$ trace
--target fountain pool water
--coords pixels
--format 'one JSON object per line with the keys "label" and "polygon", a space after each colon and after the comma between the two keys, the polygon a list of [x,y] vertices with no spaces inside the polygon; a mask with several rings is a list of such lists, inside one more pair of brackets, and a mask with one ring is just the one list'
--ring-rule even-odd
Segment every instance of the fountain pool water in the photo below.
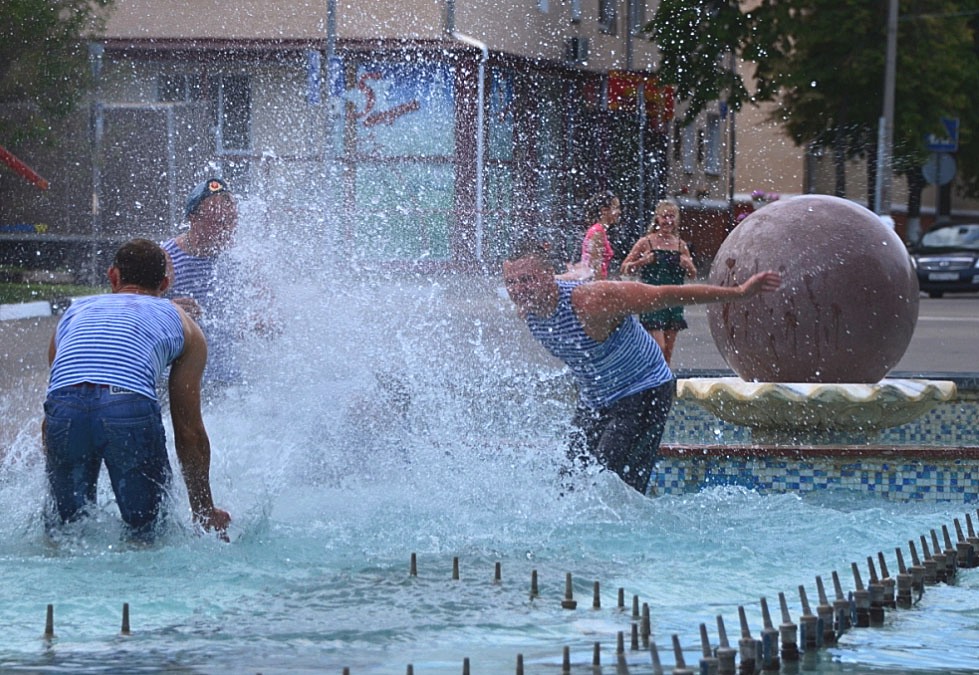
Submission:
{"label": "fountain pool water", "polygon": [[[615,608],[617,589],[650,605],[652,636],[668,669],[670,635],[679,634],[688,664],[698,663],[700,622],[716,642],[715,615],[723,615],[733,645],[738,641],[738,605],[745,605],[754,637],[760,635],[760,597],[777,609],[777,594],[784,591],[798,617],[797,585],[804,584],[814,605],[814,577],[838,571],[848,589],[850,564],[883,551],[893,563],[893,549],[961,516],[961,505],[899,504],[840,492],[765,496],[733,487],[680,496],[640,497],[606,474],[582,477],[576,489],[562,496],[556,480],[571,399],[565,378],[533,346],[492,280],[375,280],[371,282],[295,284],[279,288],[285,332],[274,344],[249,344],[254,381],[207,406],[206,418],[214,449],[212,476],[216,500],[234,515],[231,544],[190,535],[184,515],[158,545],[144,549],[120,543],[117,514],[104,484],[96,516],[50,545],[43,537],[40,516],[44,485],[33,418],[4,419],[22,427],[0,468],[0,579],[0,670],[7,672],[249,672],[406,673],[460,673],[467,657],[474,673],[511,673],[521,653],[528,672],[559,673],[563,647],[569,647],[575,672],[591,672],[592,645],[601,642],[605,666],[611,673],[617,632],[629,633],[632,613]],[[976,573],[965,570],[956,585],[929,587],[916,609],[890,614],[883,628],[851,630],[835,648],[819,651],[811,672],[975,673],[979,626]],[[626,651],[632,673],[650,672],[648,651]],[[561,609],[566,573],[572,573],[578,609]],[[45,606],[54,604],[54,639],[43,639]],[[132,635],[119,635],[122,603],[130,604]],[[14,395],[41,400],[41,385],[36,381]],[[591,610],[593,582],[601,582],[601,610]],[[529,600],[532,571],[539,572],[540,598]],[[417,553],[418,576],[409,576],[410,554]],[[493,584],[495,563],[501,563],[502,582]],[[459,580],[451,579],[454,557],[459,557]]]}

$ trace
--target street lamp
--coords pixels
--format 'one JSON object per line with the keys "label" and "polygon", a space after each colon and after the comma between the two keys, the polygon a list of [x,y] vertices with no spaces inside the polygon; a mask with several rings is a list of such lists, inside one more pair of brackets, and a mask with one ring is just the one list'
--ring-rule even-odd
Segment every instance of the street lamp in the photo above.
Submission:
{"label": "street lamp", "polygon": [[897,36],[898,10],[898,0],[889,0],[887,27],[886,59],[884,89],[883,113],[880,119],[877,156],[878,164],[875,187],[875,212],[882,216],[891,214],[891,197],[893,174],[893,126],[895,91]]}

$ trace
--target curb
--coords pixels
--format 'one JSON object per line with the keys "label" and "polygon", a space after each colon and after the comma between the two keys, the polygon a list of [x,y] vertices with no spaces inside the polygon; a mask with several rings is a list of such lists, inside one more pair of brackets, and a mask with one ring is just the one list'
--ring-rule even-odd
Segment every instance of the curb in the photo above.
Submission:
{"label": "curb", "polygon": [[7,320],[33,318],[50,316],[54,313],[50,302],[46,301],[35,301],[35,302],[8,304],[0,304],[0,321]]}
{"label": "curb", "polygon": [[62,297],[51,301],[37,301],[22,303],[16,303],[0,304],[0,321],[46,317],[63,314],[66,309],[76,300],[89,296]]}

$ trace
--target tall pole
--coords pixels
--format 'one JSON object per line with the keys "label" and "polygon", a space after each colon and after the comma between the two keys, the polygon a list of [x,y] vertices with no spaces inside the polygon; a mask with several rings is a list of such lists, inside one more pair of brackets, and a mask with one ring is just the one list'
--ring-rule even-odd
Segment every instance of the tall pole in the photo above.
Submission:
{"label": "tall pole", "polygon": [[325,220],[324,257],[328,264],[334,263],[335,252],[333,245],[337,238],[338,218],[342,205],[342,190],[336,189],[339,176],[337,150],[334,144],[336,140],[338,113],[335,107],[339,102],[332,98],[332,86],[336,76],[335,69],[337,5],[336,0],[327,0],[326,35],[324,54],[322,93],[321,99],[325,114],[323,152],[323,172],[325,179],[323,194],[326,201],[323,210]]}
{"label": "tall pole", "polygon": [[[736,137],[735,114],[733,106],[728,102],[727,106],[729,142],[728,141],[729,160],[728,183],[728,205],[729,229],[733,230],[736,223],[735,216],[736,159]],[[737,65],[735,52],[732,50],[729,55],[729,67],[731,75],[733,95],[733,83],[736,73]]]}
{"label": "tall pole", "polygon": [[92,41],[89,45],[89,58],[94,84],[93,100],[91,109],[92,175],[90,266],[87,280],[94,285],[101,281],[101,265],[99,253],[102,247],[102,174],[103,136],[104,128],[101,79],[104,51],[104,44]]}
{"label": "tall pole", "polygon": [[893,172],[893,132],[897,45],[898,0],[889,0],[888,11],[886,57],[883,110],[881,119],[878,146],[878,166],[875,190],[875,212],[879,215],[891,216],[891,199]]}

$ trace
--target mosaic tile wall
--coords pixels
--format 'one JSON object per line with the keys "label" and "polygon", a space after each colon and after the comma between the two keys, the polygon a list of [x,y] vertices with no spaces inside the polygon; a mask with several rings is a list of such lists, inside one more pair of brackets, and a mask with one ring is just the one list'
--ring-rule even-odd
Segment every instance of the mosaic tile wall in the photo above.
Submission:
{"label": "mosaic tile wall", "polygon": [[[979,391],[960,391],[957,400],[937,405],[933,410],[914,422],[882,431],[874,438],[868,438],[867,442],[877,445],[921,445],[954,447],[979,446]],[[737,445],[750,444],[752,440],[750,429],[732,424],[719,419],[694,402],[677,400],[671,412],[663,437],[663,444],[724,444]]]}
{"label": "mosaic tile wall", "polygon": [[[901,457],[899,453],[854,457],[853,446],[840,448],[840,456],[833,457],[831,450],[816,457],[798,459],[788,458],[773,452],[768,457],[765,448],[755,448],[749,453],[735,452],[725,456],[722,449],[714,448],[699,454],[667,451],[657,466],[656,490],[660,494],[683,494],[714,486],[732,485],[765,492],[804,492],[838,489],[878,495],[892,500],[979,503],[979,389],[959,385],[957,400],[940,405],[915,422],[882,431],[877,437],[867,439],[866,449],[880,447],[906,451],[912,456],[916,447],[939,448],[931,454],[942,453],[940,448],[975,449],[974,453],[949,452],[949,459]],[[693,402],[676,401],[665,431],[662,445],[680,448],[694,446],[752,446],[751,430],[722,421]]]}
{"label": "mosaic tile wall", "polygon": [[715,486],[737,486],[761,492],[806,492],[837,489],[877,495],[899,501],[954,502],[968,504],[979,502],[979,460],[955,460],[948,462],[933,462],[879,458],[840,461],[830,458],[811,460],[795,460],[777,457],[761,458],[696,458],[664,457],[658,464],[656,482],[657,494],[684,494]]}

